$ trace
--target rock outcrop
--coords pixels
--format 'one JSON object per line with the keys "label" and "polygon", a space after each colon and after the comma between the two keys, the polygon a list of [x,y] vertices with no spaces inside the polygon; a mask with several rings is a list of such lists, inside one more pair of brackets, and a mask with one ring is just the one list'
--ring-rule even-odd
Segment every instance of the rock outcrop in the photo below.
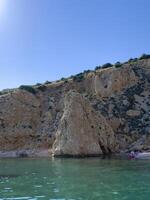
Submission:
{"label": "rock outcrop", "polygon": [[56,135],[56,140],[53,146],[53,153],[55,156],[60,155],[76,156],[81,155],[81,156],[92,155],[96,155],[109,153],[115,151],[115,140],[114,133],[112,129],[108,124],[102,115],[98,114],[91,106],[89,102],[84,98],[83,98],[81,94],[74,92],[69,92],[65,98],[64,104],[65,104],[63,116],[62,117]]}
{"label": "rock outcrop", "polygon": [[143,150],[150,150],[150,62],[150,58],[146,59],[137,59],[124,64],[118,68],[114,66],[104,69],[99,69],[82,73],[70,78],[56,82],[34,85],[36,86],[23,86],[17,89],[0,92],[0,157],[8,155],[18,156],[50,155],[51,153],[56,156],[86,156],[129,151],[134,149]]}
{"label": "rock outcrop", "polygon": [[94,85],[95,93],[100,96],[103,97],[109,97],[113,94],[120,92],[124,89],[131,86],[135,85],[138,79],[135,74],[133,70],[130,66],[131,65],[125,64],[127,65],[122,66],[122,68],[116,69],[112,68],[103,70],[98,74],[95,76],[94,81]]}

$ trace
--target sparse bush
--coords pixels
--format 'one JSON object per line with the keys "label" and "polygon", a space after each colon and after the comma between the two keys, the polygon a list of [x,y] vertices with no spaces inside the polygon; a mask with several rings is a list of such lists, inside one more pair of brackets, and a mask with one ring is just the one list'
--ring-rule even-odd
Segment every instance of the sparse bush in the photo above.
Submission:
{"label": "sparse bush", "polygon": [[107,63],[103,65],[102,66],[103,69],[112,67],[113,65],[111,63]]}
{"label": "sparse bush", "polygon": [[61,81],[65,81],[63,82],[66,83],[68,82],[68,78],[61,78]]}
{"label": "sparse bush", "polygon": [[145,59],[149,59],[150,57],[150,55],[148,54],[142,54],[142,56],[138,59],[140,60]]}
{"label": "sparse bush", "polygon": [[120,68],[122,65],[119,61],[114,64],[114,65],[116,68]]}
{"label": "sparse bush", "polygon": [[33,94],[36,94],[36,91],[32,86],[28,85],[22,85],[18,88],[21,90],[24,90]]}
{"label": "sparse bush", "polygon": [[99,66],[96,66],[95,69],[96,70],[102,69],[101,68],[100,64]]}
{"label": "sparse bush", "polygon": [[127,63],[132,63],[137,61],[139,59],[137,58],[130,58]]}
{"label": "sparse bush", "polygon": [[37,83],[36,86],[38,86],[43,85],[41,83]]}
{"label": "sparse bush", "polygon": [[84,80],[84,74],[82,73],[80,73],[78,74],[74,76],[73,75],[73,80],[78,82],[82,82],[80,81]]}
{"label": "sparse bush", "polygon": [[130,58],[128,61],[128,63],[133,62],[133,58]]}
{"label": "sparse bush", "polygon": [[37,89],[43,92],[46,91],[47,87],[44,85],[40,85]]}
{"label": "sparse bush", "polygon": [[62,76],[61,81],[65,81],[67,79],[63,77]]}
{"label": "sparse bush", "polygon": [[111,63],[107,63],[101,66],[96,66],[95,70],[103,69],[112,67],[113,65]]}
{"label": "sparse bush", "polygon": [[135,58],[134,57],[133,62],[136,62],[138,59],[139,58]]}
{"label": "sparse bush", "polygon": [[6,91],[5,93],[3,89],[1,92],[0,90],[0,96],[3,95],[7,94]]}
{"label": "sparse bush", "polygon": [[49,81],[47,81],[43,84],[47,84],[45,85],[50,84],[52,83]]}

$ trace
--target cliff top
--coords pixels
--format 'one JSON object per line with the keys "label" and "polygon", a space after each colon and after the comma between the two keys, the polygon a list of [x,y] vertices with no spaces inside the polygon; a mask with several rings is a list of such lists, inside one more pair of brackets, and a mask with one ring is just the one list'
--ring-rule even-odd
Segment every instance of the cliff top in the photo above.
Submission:
{"label": "cliff top", "polygon": [[61,86],[66,83],[78,82],[82,82],[85,78],[88,78],[96,75],[102,73],[107,70],[107,72],[121,68],[127,65],[130,65],[131,67],[136,65],[140,65],[144,62],[148,61],[150,59],[150,55],[148,54],[144,54],[138,58],[131,58],[127,61],[122,63],[120,62],[119,61],[113,64],[109,63],[106,63],[100,66],[96,66],[94,70],[86,70],[80,73],[66,78],[61,78],[60,80],[52,81],[54,82],[47,81],[44,83],[38,83],[34,85],[21,85],[20,87],[11,89],[5,89],[1,91],[0,92],[0,96],[3,95],[5,95],[9,93],[14,92],[18,90],[25,90],[35,95],[38,90],[43,91],[44,91],[48,88],[53,88]]}

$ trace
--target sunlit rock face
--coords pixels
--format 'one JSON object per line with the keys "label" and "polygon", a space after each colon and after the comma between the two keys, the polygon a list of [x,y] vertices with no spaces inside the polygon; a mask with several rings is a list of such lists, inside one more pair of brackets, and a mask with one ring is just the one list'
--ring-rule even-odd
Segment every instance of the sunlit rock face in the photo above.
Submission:
{"label": "sunlit rock face", "polygon": [[36,131],[38,122],[39,122],[40,118],[40,111],[39,106],[40,104],[37,98],[33,95],[25,91],[20,91],[18,92],[13,92],[15,93],[5,95],[0,97],[0,150],[11,150],[25,146],[29,146],[32,145],[32,140]]}
{"label": "sunlit rock face", "polygon": [[[56,82],[51,83],[39,84],[31,87],[23,87],[5,92],[0,92],[0,157],[2,152],[13,151],[11,155],[16,153],[16,155],[33,155],[40,152],[55,156],[59,155],[80,156],[105,154],[115,152],[128,151],[133,149],[146,150],[150,150],[150,89],[150,59],[144,59],[130,62],[124,64],[118,68],[113,66],[106,69],[99,69],[95,71],[86,72],[77,76]],[[22,154],[17,152],[24,152]]]}
{"label": "sunlit rock face", "polygon": [[65,105],[63,115],[60,121],[60,124],[56,134],[56,140],[53,146],[53,154],[57,156],[58,155],[70,155],[74,156],[81,155],[81,156],[88,155],[96,155],[114,152],[115,146],[115,140],[114,133],[112,129],[101,114],[96,112],[91,106],[89,102],[78,93],[74,92],[69,92],[66,96],[64,101]]}
{"label": "sunlit rock face", "polygon": [[129,65],[126,65],[120,69],[111,69],[102,71],[101,74],[96,75],[94,83],[95,93],[102,97],[109,97],[113,94],[120,92],[124,89],[131,86],[135,85],[135,84],[137,81],[136,75],[132,69]]}

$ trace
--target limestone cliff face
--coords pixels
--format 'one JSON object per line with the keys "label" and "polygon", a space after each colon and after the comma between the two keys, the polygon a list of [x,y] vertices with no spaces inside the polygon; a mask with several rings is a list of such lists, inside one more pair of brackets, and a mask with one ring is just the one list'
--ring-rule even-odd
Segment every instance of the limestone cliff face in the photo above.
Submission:
{"label": "limestone cliff face", "polygon": [[130,87],[136,84],[138,80],[138,77],[136,77],[135,73],[131,66],[128,64],[126,64],[121,67],[122,68],[117,68],[111,67],[107,69],[101,69],[93,73],[88,74],[83,82],[83,85],[79,87],[83,87],[86,92],[93,95],[94,94],[101,98],[107,98],[114,94],[118,93],[125,89]]}
{"label": "limestone cliff face", "polygon": [[126,65],[121,68],[115,70],[112,68],[108,70],[105,70],[101,71],[101,73],[95,76],[94,85],[96,95],[97,94],[102,97],[109,97],[113,94],[120,92],[124,89],[128,87],[130,87],[136,84],[137,80],[138,80],[134,72],[130,66],[128,65]]}
{"label": "limestone cliff face", "polygon": [[64,103],[65,103],[64,112],[59,125],[56,135],[56,140],[53,146],[53,155],[73,155],[71,156],[79,155],[96,155],[100,154],[113,152],[115,149],[115,140],[114,133],[112,129],[108,124],[102,115],[98,114],[91,106],[89,102],[84,98],[83,98],[81,94],[74,92],[70,92],[66,95]]}
{"label": "limestone cliff face", "polygon": [[55,155],[94,155],[103,154],[111,152],[115,152],[126,151],[134,149],[141,149],[150,150],[150,105],[150,59],[144,59],[134,62],[126,63],[118,68],[112,67],[105,69],[101,69],[91,72],[87,72],[79,76],[62,81],[43,84],[30,87],[24,87],[0,94],[0,152],[13,151],[30,151],[37,151],[48,150]]}
{"label": "limestone cliff face", "polygon": [[16,92],[7,95],[1,96],[0,101],[0,150],[10,150],[23,147],[32,145],[32,140],[31,140],[35,133],[37,129],[37,125],[40,117],[39,105],[39,101],[31,94],[25,91],[18,91],[20,92]]}

